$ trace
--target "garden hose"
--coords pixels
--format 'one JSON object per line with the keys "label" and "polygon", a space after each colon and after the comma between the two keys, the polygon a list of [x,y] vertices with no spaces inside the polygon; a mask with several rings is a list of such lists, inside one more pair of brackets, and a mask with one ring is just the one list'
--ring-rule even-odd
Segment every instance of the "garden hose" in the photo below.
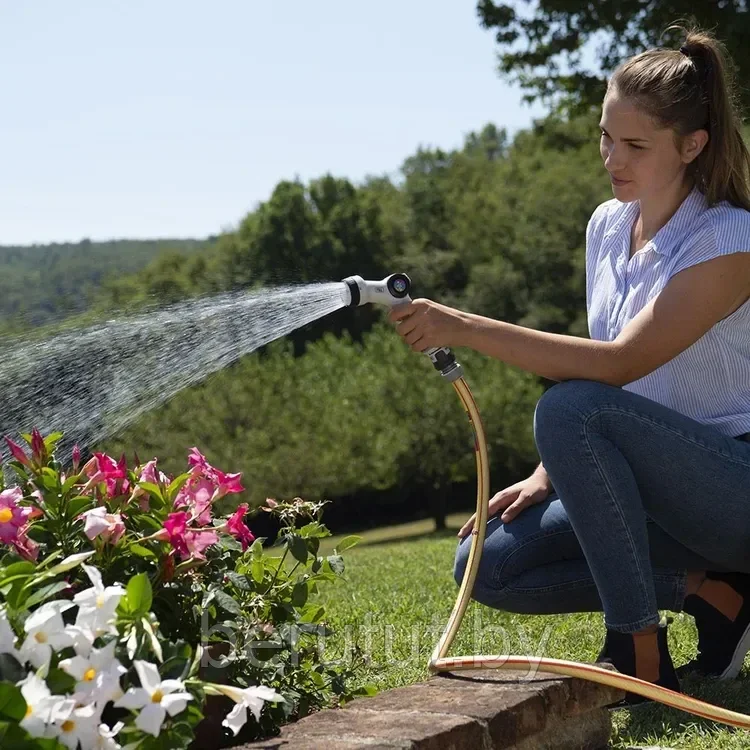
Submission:
{"label": "garden hose", "polygon": [[580,678],[634,693],[703,718],[750,730],[750,716],[723,708],[637,678],[594,665],[558,659],[515,655],[482,655],[451,657],[445,657],[457,633],[469,602],[478,570],[485,539],[489,508],[489,467],[485,432],[474,398],[464,378],[453,380],[453,385],[468,416],[474,432],[477,473],[477,508],[467,566],[450,619],[428,662],[428,669],[433,672],[496,668],[513,670],[533,668],[540,671]]}
{"label": "garden hose", "polygon": [[[517,655],[482,655],[451,657],[446,656],[457,633],[471,597],[483,549],[489,510],[489,466],[485,433],[474,398],[463,377],[463,370],[448,348],[432,348],[424,351],[430,358],[434,366],[447,381],[451,382],[468,416],[474,432],[477,473],[477,508],[467,566],[450,619],[428,662],[428,670],[433,672],[496,668],[513,670],[533,668],[544,672],[571,676],[595,682],[639,695],[698,716],[745,729],[750,729],[750,716],[723,708],[631,676],[595,665],[557,659]],[[410,301],[411,282],[407,274],[395,273],[380,281],[365,281],[361,276],[352,276],[343,280],[342,300],[346,306],[357,306],[372,302],[392,307]]]}

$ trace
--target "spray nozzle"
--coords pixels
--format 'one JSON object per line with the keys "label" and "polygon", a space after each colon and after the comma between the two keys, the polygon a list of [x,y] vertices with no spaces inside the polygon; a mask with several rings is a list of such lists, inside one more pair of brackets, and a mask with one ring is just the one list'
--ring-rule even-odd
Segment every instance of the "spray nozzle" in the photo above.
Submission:
{"label": "spray nozzle", "polygon": [[[360,276],[351,276],[342,280],[345,288],[342,292],[342,297],[346,306],[354,307],[369,303],[373,303],[391,306],[412,301],[409,295],[411,288],[411,280],[406,274],[395,273],[379,281],[366,281]],[[450,349],[444,347],[427,349],[424,353],[429,356],[434,366],[446,380],[452,382],[463,376],[462,367],[456,360],[454,355]]]}
{"label": "spray nozzle", "polygon": [[368,281],[359,276],[351,276],[344,279],[345,289],[342,293],[345,304],[352,307],[358,306],[368,303],[374,303],[389,306],[411,301],[409,295],[412,283],[406,274],[395,273],[379,281]]}

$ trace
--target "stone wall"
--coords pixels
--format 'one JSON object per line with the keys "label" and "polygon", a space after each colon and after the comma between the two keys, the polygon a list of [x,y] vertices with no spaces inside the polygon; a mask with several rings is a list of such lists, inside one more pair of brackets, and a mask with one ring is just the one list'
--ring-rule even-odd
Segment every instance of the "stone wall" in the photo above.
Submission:
{"label": "stone wall", "polygon": [[493,750],[504,748],[523,750],[598,750],[607,746],[611,730],[610,715],[605,706],[622,698],[622,691],[583,680],[539,672],[530,679],[525,672],[489,669],[440,673],[421,683],[385,691],[373,697],[356,699],[342,708],[324,710],[285,726],[277,737],[242,745],[238,750],[353,750],[357,749],[462,750]]}

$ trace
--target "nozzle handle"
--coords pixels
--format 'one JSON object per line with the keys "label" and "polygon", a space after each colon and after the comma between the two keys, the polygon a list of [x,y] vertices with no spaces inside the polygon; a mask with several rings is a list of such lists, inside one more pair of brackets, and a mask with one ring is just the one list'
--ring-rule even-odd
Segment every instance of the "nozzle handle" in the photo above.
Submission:
{"label": "nozzle handle", "polygon": [[[464,376],[463,369],[450,348],[444,347],[432,347],[421,352],[429,356],[435,369],[439,371],[442,377],[449,382],[453,382]],[[396,302],[393,302],[393,306],[400,304],[408,303],[412,301],[411,297],[407,294]]]}

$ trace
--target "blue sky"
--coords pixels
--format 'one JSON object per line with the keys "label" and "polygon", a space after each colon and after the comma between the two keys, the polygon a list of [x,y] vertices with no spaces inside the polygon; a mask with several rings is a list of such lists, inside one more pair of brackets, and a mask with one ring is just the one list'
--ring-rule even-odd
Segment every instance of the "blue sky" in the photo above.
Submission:
{"label": "blue sky", "polygon": [[0,244],[140,237],[203,237],[232,227],[270,193],[279,180],[299,177],[305,181],[328,172],[359,182],[366,174],[395,174],[403,160],[420,146],[459,147],[466,133],[492,121],[513,133],[543,113],[542,105],[521,105],[521,92],[497,77],[494,36],[479,26],[475,0],[382,0],[368,3],[343,0],[280,2],[253,0],[130,0],[123,2],[84,0],[0,0],[0,73],[3,83],[3,113],[0,123]]}

